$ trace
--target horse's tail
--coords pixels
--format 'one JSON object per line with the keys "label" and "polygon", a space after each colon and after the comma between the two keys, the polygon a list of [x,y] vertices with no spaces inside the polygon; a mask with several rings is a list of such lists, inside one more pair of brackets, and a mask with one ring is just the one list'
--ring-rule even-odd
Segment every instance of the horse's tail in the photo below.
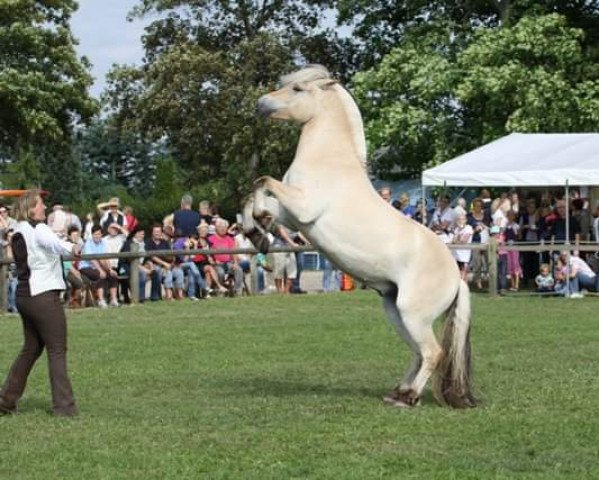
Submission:
{"label": "horse's tail", "polygon": [[456,298],[446,313],[442,342],[443,356],[436,369],[435,381],[433,387],[434,394],[439,402],[455,408],[464,408],[477,406],[478,401],[473,397],[471,380],[470,318],[471,314],[470,295],[469,289],[465,281],[461,280]]}

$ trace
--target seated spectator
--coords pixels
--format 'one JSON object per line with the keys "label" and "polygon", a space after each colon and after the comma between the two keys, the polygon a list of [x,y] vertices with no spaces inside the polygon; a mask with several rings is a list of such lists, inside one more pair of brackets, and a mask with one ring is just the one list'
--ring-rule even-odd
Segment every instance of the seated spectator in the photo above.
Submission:
{"label": "seated spectator", "polygon": [[549,264],[545,263],[540,266],[539,270],[539,274],[535,277],[536,291],[544,293],[547,292],[554,292],[555,281],[553,277],[550,272]]}
{"label": "seated spectator", "polygon": [[[118,280],[117,272],[113,269],[110,260],[106,259],[96,259],[92,260],[81,260],[79,269],[82,275],[89,280],[96,293],[95,295],[98,300],[98,307],[105,308],[108,306],[105,298],[105,289],[108,289],[110,293],[110,305],[115,307],[119,306],[117,294]],[[95,225],[92,229],[92,238],[85,242],[82,252],[83,255],[98,254],[102,254],[107,253],[106,243],[102,237],[102,230],[99,225]]]}
{"label": "seated spectator", "polygon": [[107,234],[108,226],[115,223],[121,226],[125,232],[128,232],[128,224],[124,213],[119,210],[120,202],[117,197],[113,197],[108,202],[99,204],[96,206],[101,213],[100,224],[104,236]]}
{"label": "seated spectator", "polygon": [[410,198],[408,192],[402,192],[399,197],[399,209],[403,214],[409,218],[414,218],[416,214],[416,210],[410,203]]}
{"label": "seated spectator", "polygon": [[171,250],[171,244],[165,235],[160,224],[155,224],[152,228],[151,238],[146,242],[145,249],[150,255],[150,259],[154,267],[154,272],[152,276],[151,297],[152,302],[162,299],[161,293],[163,284],[165,291],[165,300],[171,300],[174,298],[182,298],[182,292],[184,284],[184,277],[183,272],[174,262],[175,260],[173,256],[161,257],[155,255],[151,255],[151,251],[164,250]]}
{"label": "seated spectator", "polygon": [[197,228],[200,223],[201,218],[199,213],[192,209],[193,199],[191,195],[186,194],[181,198],[180,208],[173,213],[173,222],[174,230],[181,232],[181,236],[190,237],[197,234]]}
{"label": "seated spectator", "polygon": [[205,224],[210,225],[212,224],[212,216],[210,202],[206,200],[202,200],[199,204],[199,207],[200,223],[204,222]]}
{"label": "seated spectator", "polygon": [[[467,223],[467,218],[465,213],[458,213],[456,217],[456,224],[452,233],[452,244],[459,245],[463,245],[472,243],[473,233],[473,227]],[[471,249],[459,249],[455,250],[452,250],[453,255],[457,262],[462,280],[467,281],[468,275],[468,269],[472,254]]]}
{"label": "seated spectator", "polygon": [[[87,278],[83,276],[79,270],[79,261],[63,261],[63,268],[68,288],[68,306],[71,308],[80,308],[83,306],[81,302],[83,290],[90,284]],[[69,228],[67,235],[67,240],[72,243],[82,246],[84,242],[81,238],[81,231],[76,227],[73,226]]]}
{"label": "seated spectator", "polygon": [[[113,223],[107,227],[107,234],[103,237],[106,245],[106,253],[119,253],[121,250],[123,245],[127,238],[127,231],[117,223]],[[111,266],[112,270],[116,272],[118,277],[119,258],[113,258],[108,260]],[[123,289],[123,281],[118,281],[121,285],[121,289]]]}
{"label": "seated spectator", "polygon": [[52,212],[48,215],[47,220],[48,225],[54,233],[56,233],[58,237],[64,240],[67,236],[67,231],[71,224],[71,215],[67,213],[62,204],[55,203],[52,208]]}
{"label": "seated spectator", "polygon": [[557,294],[572,298],[577,298],[581,296],[579,292],[579,285],[577,276],[568,265],[567,260],[563,259],[568,255],[567,251],[564,255],[561,255],[557,258],[555,270],[555,279],[556,281],[554,290]]}
{"label": "seated spectator", "polygon": [[0,235],[4,235],[7,230],[15,228],[17,223],[15,219],[10,216],[8,206],[0,202]]}
{"label": "seated spectator", "polygon": [[[234,281],[233,286],[233,293],[239,295],[242,293],[243,283],[243,273],[239,265],[237,255],[227,254],[215,254],[214,256],[216,271],[221,284],[226,283],[229,278],[233,277]],[[215,249],[235,249],[235,240],[227,234],[229,225],[227,221],[221,218],[217,218],[215,222],[215,234],[209,236],[208,241],[211,247]]]}
{"label": "seated spectator", "polygon": [[[200,270],[194,262],[192,255],[177,255],[175,262],[178,267],[182,269],[183,273],[187,275],[187,295],[190,300],[197,301],[198,299],[197,295],[202,295],[205,288],[205,283]],[[173,250],[188,250],[197,248],[197,242],[191,235],[183,235],[183,232],[176,230],[176,235],[177,237],[173,243]]]}
{"label": "seated spectator", "polygon": [[[138,226],[130,232],[120,251],[125,252],[137,251],[138,252],[145,252],[145,233],[143,229]],[[147,281],[153,273],[153,266],[152,262],[141,257],[138,264],[139,290],[139,302],[143,303],[145,299]],[[118,264],[118,270],[119,274],[126,277],[121,283],[123,298],[125,303],[130,303],[130,298],[129,294],[130,290],[131,259],[121,258]]]}
{"label": "seated spectator", "polygon": [[[216,263],[212,255],[197,254],[193,256],[193,261],[204,277],[206,288],[206,298],[210,298],[211,295],[216,292],[221,293],[227,293],[227,289],[220,283],[216,269]],[[209,225],[203,222],[198,227],[198,237],[196,245],[196,249],[209,249],[210,245],[208,241]]]}
{"label": "seated spectator", "polygon": [[[295,254],[292,252],[273,252],[274,265],[273,272],[275,281],[275,285],[278,293],[289,294],[297,274],[297,266]],[[297,246],[284,226],[279,226],[274,235],[273,247],[289,246]]]}
{"label": "seated spectator", "polygon": [[[237,232],[234,237],[235,243],[235,247],[241,249],[254,249],[254,246],[249,238],[246,237],[245,232],[241,229],[237,228],[237,224],[234,224],[235,230],[229,230],[233,233]],[[239,265],[244,273],[250,273],[251,261],[252,254],[237,254]]]}

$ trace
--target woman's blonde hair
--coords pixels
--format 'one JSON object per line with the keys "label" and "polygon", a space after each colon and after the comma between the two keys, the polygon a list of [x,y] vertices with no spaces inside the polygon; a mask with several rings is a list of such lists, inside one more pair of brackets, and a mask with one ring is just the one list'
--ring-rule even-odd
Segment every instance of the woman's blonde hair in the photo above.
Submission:
{"label": "woman's blonde hair", "polygon": [[16,200],[14,206],[14,218],[18,221],[28,221],[30,218],[30,211],[36,206],[38,198],[41,198],[41,190],[37,189],[33,189],[27,191]]}

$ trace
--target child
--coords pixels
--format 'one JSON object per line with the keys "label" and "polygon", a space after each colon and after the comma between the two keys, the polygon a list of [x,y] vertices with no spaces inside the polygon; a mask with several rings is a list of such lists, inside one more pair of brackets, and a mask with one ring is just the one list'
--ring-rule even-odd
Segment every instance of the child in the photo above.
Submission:
{"label": "child", "polygon": [[[456,218],[456,225],[453,231],[453,239],[452,243],[462,245],[472,243],[473,229],[471,225],[467,224],[467,219],[465,213],[459,213]],[[457,250],[453,250],[453,255],[456,260],[461,273],[461,278],[465,281],[467,281],[469,263],[471,259],[472,251],[468,249],[461,249]]]}
{"label": "child", "polygon": [[553,292],[555,283],[554,279],[550,272],[550,268],[548,264],[545,263],[540,266],[539,275],[536,276],[535,281],[537,287],[536,292]]}
{"label": "child", "polygon": [[[520,265],[519,252],[515,250],[509,250],[507,253],[507,265],[508,275],[510,279],[511,286],[510,291],[519,291],[519,281],[522,274],[522,269]],[[518,240],[520,226],[517,221],[516,214],[512,209],[507,212],[507,225],[505,229],[505,240],[508,245],[511,245]]]}

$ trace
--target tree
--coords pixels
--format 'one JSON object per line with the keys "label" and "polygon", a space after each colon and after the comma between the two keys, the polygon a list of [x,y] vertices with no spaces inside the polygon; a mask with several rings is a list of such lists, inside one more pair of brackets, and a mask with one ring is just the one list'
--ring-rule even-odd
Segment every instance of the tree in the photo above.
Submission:
{"label": "tree", "polygon": [[586,64],[582,30],[568,27],[566,18],[555,14],[541,17],[524,18],[511,27],[479,29],[465,49],[454,44],[438,32],[429,34],[425,39],[408,35],[402,44],[385,57],[378,67],[357,75],[355,79],[355,93],[366,116],[366,129],[371,151],[380,152],[375,158],[375,170],[383,176],[390,176],[400,164],[403,175],[418,173],[424,166],[441,162],[512,131],[531,132],[549,131],[558,132],[595,131],[598,119],[599,84]]}
{"label": "tree", "polygon": [[46,146],[68,143],[73,124],[82,119],[89,119],[96,110],[96,102],[87,95],[92,79],[88,72],[89,64],[86,59],[77,57],[68,21],[78,5],[74,0],[54,0],[50,1],[37,1],[1,2],[0,7],[0,145],[16,151],[22,148],[27,150],[34,146]]}

